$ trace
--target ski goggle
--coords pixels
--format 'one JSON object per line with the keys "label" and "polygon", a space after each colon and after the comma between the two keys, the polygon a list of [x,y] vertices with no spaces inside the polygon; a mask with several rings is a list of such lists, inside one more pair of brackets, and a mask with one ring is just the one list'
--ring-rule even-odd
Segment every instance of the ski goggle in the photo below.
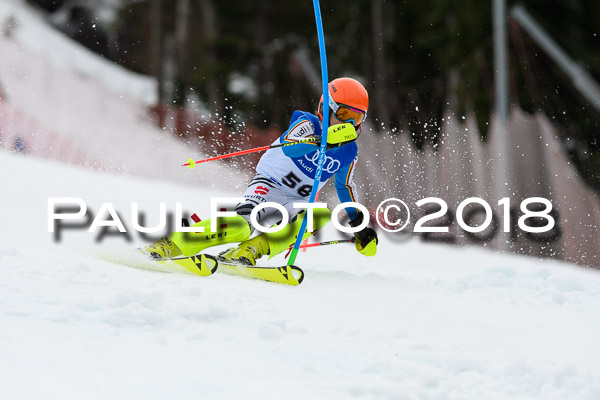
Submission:
{"label": "ski goggle", "polygon": [[366,112],[362,110],[343,104],[339,103],[339,104],[334,101],[330,92],[329,94],[329,106],[333,111],[336,118],[340,121],[346,123],[350,122],[356,127],[366,120]]}

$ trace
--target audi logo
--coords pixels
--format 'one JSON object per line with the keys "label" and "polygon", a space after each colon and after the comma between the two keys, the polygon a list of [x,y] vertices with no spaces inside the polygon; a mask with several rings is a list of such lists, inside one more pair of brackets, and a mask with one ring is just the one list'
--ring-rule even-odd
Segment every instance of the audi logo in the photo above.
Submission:
{"label": "audi logo", "polygon": [[[325,160],[323,164],[323,171],[333,174],[340,168],[341,164],[340,160],[336,160],[329,156],[325,156]],[[320,151],[316,151],[310,158],[308,154],[304,158],[309,161],[316,167],[318,166],[318,162]]]}

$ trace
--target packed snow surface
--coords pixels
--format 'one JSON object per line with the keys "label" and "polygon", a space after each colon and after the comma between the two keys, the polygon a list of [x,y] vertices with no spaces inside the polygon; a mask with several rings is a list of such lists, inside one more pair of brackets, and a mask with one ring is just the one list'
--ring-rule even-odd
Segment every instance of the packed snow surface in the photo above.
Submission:
{"label": "packed snow surface", "polygon": [[[164,201],[171,210],[176,202],[206,218],[211,196],[236,196],[240,194],[100,173],[1,152],[2,192],[0,247],[0,399],[60,398],[65,399],[317,398],[340,399],[600,399],[600,273],[562,263],[488,252],[482,249],[445,247],[382,234],[376,258],[361,257],[350,244],[315,248],[299,254],[297,261],[307,276],[298,288],[221,274],[206,277],[133,268],[105,261],[103,255],[126,255],[142,243],[134,231],[130,243],[122,236],[108,236],[96,244],[96,235],[85,230],[64,231],[59,244],[47,230],[48,197],[80,197],[95,214],[102,203],[111,202],[130,228],[130,205],[134,201],[149,215],[147,225],[156,224],[159,202]],[[323,241],[340,236],[331,227],[320,236]],[[270,264],[284,264],[282,255],[270,260]]]}

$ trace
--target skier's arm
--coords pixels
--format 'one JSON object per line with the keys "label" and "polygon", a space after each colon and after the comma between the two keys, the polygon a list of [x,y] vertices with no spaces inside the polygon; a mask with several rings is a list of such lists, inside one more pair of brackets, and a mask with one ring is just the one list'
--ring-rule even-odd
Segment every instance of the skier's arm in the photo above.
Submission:
{"label": "skier's arm", "polygon": [[[335,185],[340,202],[358,202],[356,195],[356,186],[353,179],[354,171],[358,158],[358,155],[351,164],[337,171],[335,175]],[[371,228],[367,226],[360,231],[355,233],[355,246],[358,252],[366,256],[373,256],[375,255],[378,242],[377,233]],[[345,209],[350,220],[348,224],[352,227],[356,227],[362,224],[364,216],[355,208],[351,206]]]}
{"label": "skier's arm", "polygon": [[[354,170],[359,157],[357,155],[354,160],[348,165],[339,169],[335,174],[335,186],[340,203],[349,202],[358,202],[356,191],[356,186],[354,182]],[[345,209],[350,220],[354,220],[358,218],[359,213],[357,209],[353,207],[349,207]]]}
{"label": "skier's arm", "polygon": [[[282,136],[280,142],[283,143],[290,143],[301,140],[310,138],[314,136],[314,129],[311,123],[305,118],[299,118]],[[285,155],[289,157],[297,157],[302,156],[317,149],[318,147],[318,143],[304,143],[295,145],[282,147],[282,149]]]}

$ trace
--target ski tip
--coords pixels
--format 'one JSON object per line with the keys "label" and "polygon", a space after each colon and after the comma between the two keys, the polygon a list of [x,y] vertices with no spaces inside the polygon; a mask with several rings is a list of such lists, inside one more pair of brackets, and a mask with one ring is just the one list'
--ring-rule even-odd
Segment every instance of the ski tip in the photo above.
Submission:
{"label": "ski tip", "polygon": [[217,258],[213,256],[209,255],[203,255],[204,259],[204,263],[206,259],[209,259],[213,261],[213,267],[210,269],[211,273],[212,274],[213,274],[217,271],[219,264]]}
{"label": "ski tip", "polygon": [[293,277],[298,281],[297,285],[301,284],[304,278],[304,273],[302,269],[294,265],[289,265],[289,268],[293,271],[292,273]]}

